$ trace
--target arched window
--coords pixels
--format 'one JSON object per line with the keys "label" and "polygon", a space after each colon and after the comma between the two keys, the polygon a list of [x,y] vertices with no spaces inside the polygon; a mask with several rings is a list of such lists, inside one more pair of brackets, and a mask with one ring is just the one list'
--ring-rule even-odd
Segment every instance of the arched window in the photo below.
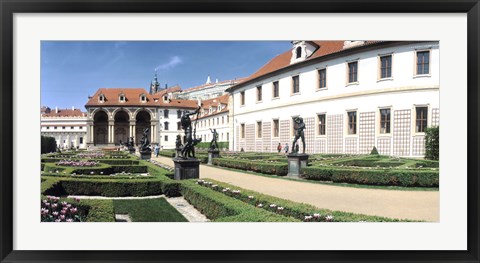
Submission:
{"label": "arched window", "polygon": [[101,102],[101,103],[105,102],[105,96],[102,94],[100,94],[99,97],[99,102]]}
{"label": "arched window", "polygon": [[301,47],[297,47],[296,50],[296,58],[300,58],[302,54],[302,48]]}
{"label": "arched window", "polygon": [[119,101],[121,102],[125,102],[125,98],[124,94],[120,94],[119,97]]}

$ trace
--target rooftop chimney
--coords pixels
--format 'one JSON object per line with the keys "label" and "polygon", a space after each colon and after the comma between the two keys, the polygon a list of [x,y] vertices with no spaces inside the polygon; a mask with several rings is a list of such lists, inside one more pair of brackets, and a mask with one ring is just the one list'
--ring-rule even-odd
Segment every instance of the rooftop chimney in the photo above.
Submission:
{"label": "rooftop chimney", "polygon": [[76,110],[75,109],[73,105],[72,107],[72,111]]}
{"label": "rooftop chimney", "polygon": [[58,106],[56,106],[55,111],[57,114],[58,112]]}

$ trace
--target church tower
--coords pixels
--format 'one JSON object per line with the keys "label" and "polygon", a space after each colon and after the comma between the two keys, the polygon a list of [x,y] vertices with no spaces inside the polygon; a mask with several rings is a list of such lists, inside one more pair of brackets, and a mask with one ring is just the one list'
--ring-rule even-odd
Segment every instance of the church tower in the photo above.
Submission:
{"label": "church tower", "polygon": [[154,79],[152,81],[150,87],[150,94],[154,94],[158,92],[159,90],[160,83],[158,82],[157,75],[157,71],[155,71]]}

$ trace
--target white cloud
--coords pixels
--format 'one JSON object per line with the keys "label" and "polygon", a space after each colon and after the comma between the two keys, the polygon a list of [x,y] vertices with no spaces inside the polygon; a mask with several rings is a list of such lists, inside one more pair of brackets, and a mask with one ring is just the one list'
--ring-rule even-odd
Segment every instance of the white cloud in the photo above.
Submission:
{"label": "white cloud", "polygon": [[174,56],[169,59],[171,60],[166,63],[158,65],[155,69],[156,70],[166,70],[174,67],[184,62],[182,60],[181,58],[177,56]]}

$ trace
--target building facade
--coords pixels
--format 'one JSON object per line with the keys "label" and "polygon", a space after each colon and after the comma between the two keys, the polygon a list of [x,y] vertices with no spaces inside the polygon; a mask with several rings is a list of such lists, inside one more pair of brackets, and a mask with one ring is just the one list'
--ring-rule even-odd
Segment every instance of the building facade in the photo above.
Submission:
{"label": "building facade", "polygon": [[240,83],[245,78],[239,78],[232,80],[218,81],[218,78],[213,84],[211,81],[209,75],[206,82],[206,83],[202,85],[186,89],[181,92],[176,94],[176,97],[179,99],[198,100],[196,99],[202,100],[206,100],[222,96],[229,93],[225,91],[225,90],[236,84]]}
{"label": "building facade", "polygon": [[56,108],[53,110],[48,107],[42,107],[41,112],[41,135],[55,138],[57,147],[61,149],[68,149],[75,148],[82,149],[86,148],[86,143],[87,131],[86,127],[87,119],[87,114],[79,109],[71,108],[73,109],[60,109]]}
{"label": "building facade", "polygon": [[276,151],[278,143],[291,145],[294,135],[293,117],[301,116],[306,124],[305,132],[307,153],[331,153],[362,154],[369,153],[374,146],[384,155],[419,157],[424,156],[425,128],[439,125],[439,42],[359,41],[292,41],[292,49],[274,58],[256,72],[242,82],[227,89],[231,95],[230,112],[231,150],[266,152]]}
{"label": "building facade", "polygon": [[91,97],[85,106],[87,110],[87,145],[96,146],[109,146],[120,145],[126,142],[129,137],[134,137],[135,145],[139,144],[144,132],[147,131],[148,138],[152,145],[158,145],[165,148],[174,148],[174,138],[170,139],[171,131],[170,120],[174,110],[187,110],[196,108],[196,101],[191,101],[171,99],[170,93],[168,89],[154,94],[149,94],[144,88],[101,88]]}
{"label": "building facade", "polygon": [[219,97],[210,99],[208,100],[202,101],[202,108],[198,117],[197,122],[197,129],[196,136],[202,139],[203,142],[210,142],[213,138],[213,134],[211,130],[216,129],[217,135],[218,135],[217,142],[228,142],[230,138],[229,111],[228,102],[229,104],[229,94],[226,94]]}

